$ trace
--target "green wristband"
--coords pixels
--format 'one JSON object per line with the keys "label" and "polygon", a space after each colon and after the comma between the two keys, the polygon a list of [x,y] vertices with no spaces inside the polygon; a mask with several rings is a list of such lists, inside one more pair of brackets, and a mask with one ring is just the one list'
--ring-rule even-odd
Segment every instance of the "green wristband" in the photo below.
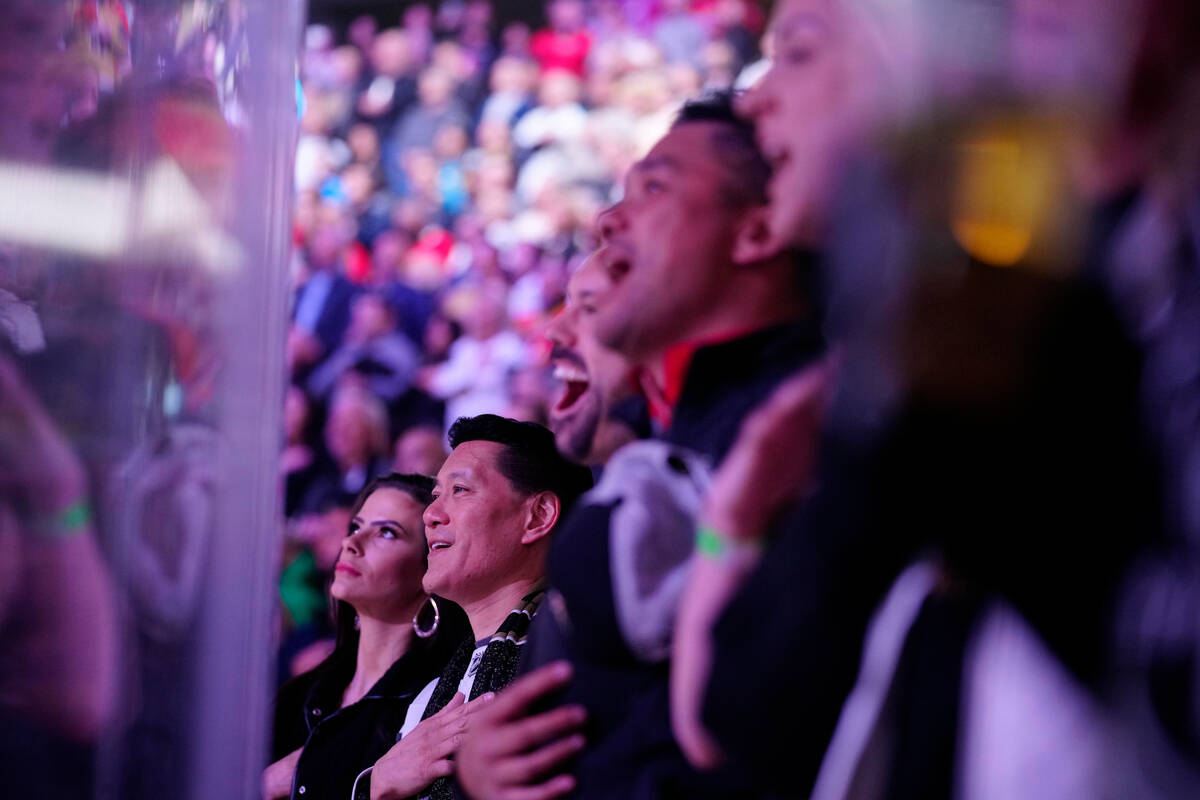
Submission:
{"label": "green wristband", "polygon": [[48,539],[64,539],[73,537],[88,528],[91,522],[91,512],[87,501],[82,499],[74,502],[52,515],[43,518],[34,525],[37,538]]}
{"label": "green wristband", "polygon": [[702,524],[697,527],[696,534],[696,551],[702,556],[711,560],[720,561],[736,556],[758,555],[762,548],[762,543],[758,540],[748,542],[734,541],[729,538],[710,525]]}

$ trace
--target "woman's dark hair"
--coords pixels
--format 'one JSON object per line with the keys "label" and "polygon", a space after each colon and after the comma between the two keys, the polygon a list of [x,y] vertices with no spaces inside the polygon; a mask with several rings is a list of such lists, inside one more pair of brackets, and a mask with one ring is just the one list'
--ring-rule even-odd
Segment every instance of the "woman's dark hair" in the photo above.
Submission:
{"label": "woman's dark hair", "polygon": [[350,508],[352,517],[358,513],[367,499],[376,491],[383,488],[395,489],[406,493],[427,507],[432,501],[432,493],[435,483],[434,478],[424,475],[412,474],[391,473],[372,479],[357,495]]}

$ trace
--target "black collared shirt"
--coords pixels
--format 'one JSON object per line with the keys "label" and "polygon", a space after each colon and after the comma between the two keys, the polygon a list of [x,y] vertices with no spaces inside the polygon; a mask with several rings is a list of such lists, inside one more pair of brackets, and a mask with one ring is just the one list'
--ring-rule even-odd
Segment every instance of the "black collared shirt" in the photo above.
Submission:
{"label": "black collared shirt", "polygon": [[693,356],[665,439],[707,456],[716,465],[724,458],[736,439],[743,420],[753,410],[762,404],[783,380],[816,360],[824,351],[824,341],[817,327],[809,322],[799,322],[766,328],[725,342],[700,348]]}

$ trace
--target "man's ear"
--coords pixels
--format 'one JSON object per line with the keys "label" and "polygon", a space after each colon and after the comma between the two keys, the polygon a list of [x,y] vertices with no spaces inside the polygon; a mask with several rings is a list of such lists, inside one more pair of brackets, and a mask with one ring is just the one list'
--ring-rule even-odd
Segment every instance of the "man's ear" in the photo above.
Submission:
{"label": "man's ear", "polygon": [[562,509],[561,502],[557,495],[549,491],[542,491],[530,497],[524,532],[520,540],[523,545],[531,544],[547,536],[552,531],[559,520]]}
{"label": "man's ear", "polygon": [[769,208],[765,205],[756,205],[744,212],[737,228],[731,252],[731,259],[736,266],[747,266],[767,260],[779,254],[779,243],[773,235],[769,221]]}

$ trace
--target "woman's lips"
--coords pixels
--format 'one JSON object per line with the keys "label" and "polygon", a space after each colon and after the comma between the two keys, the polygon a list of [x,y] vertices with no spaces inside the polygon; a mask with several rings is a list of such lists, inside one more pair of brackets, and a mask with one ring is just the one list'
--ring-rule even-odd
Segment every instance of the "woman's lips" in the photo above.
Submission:
{"label": "woman's lips", "polygon": [[353,576],[361,576],[361,572],[347,564],[342,562],[338,562],[335,567],[335,572],[347,574]]}

